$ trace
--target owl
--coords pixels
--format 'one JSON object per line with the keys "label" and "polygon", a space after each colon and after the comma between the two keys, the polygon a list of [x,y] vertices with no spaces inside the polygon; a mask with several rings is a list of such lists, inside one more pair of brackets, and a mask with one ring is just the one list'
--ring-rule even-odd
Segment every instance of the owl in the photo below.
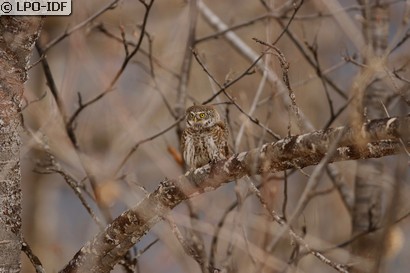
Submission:
{"label": "owl", "polygon": [[228,138],[229,132],[224,121],[221,119],[219,114],[213,106],[199,105],[190,106],[186,111],[186,128],[183,132],[181,138],[181,148],[185,162],[192,169],[198,168],[214,161],[227,158],[230,154],[228,144]]}

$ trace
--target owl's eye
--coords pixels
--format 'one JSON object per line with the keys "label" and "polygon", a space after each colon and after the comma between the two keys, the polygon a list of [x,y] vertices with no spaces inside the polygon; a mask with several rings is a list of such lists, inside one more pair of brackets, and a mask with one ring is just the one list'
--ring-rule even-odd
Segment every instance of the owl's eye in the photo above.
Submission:
{"label": "owl's eye", "polygon": [[205,117],[205,113],[200,113],[199,116],[200,118],[204,118]]}

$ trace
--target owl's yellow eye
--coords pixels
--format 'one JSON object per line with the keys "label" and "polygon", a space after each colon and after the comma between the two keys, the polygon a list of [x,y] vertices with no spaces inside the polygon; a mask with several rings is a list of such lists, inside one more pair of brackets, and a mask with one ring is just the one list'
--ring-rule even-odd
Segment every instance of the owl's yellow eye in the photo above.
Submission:
{"label": "owl's yellow eye", "polygon": [[205,117],[205,113],[200,113],[199,116],[200,118],[204,118]]}

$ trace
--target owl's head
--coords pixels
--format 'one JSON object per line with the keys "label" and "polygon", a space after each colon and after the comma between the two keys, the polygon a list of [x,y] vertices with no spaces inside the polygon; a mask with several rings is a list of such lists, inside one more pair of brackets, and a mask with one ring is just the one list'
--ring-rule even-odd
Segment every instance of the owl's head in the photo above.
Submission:
{"label": "owl's head", "polygon": [[219,114],[213,106],[203,105],[195,105],[190,107],[186,110],[186,124],[187,128],[199,129],[204,128],[208,128],[214,125],[221,120]]}

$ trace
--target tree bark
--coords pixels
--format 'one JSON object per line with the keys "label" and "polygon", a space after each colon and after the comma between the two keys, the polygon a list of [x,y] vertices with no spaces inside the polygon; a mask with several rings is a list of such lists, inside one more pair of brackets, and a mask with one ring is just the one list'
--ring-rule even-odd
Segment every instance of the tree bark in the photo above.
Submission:
{"label": "tree bark", "polygon": [[20,107],[23,94],[24,84],[27,79],[27,66],[32,49],[40,31],[42,21],[40,17],[24,17],[0,16],[0,23],[0,134],[0,272],[20,272],[21,266],[20,255],[22,243],[21,230],[21,190],[20,185],[21,179],[19,151],[20,153],[20,140],[19,131],[21,127],[21,116]]}

